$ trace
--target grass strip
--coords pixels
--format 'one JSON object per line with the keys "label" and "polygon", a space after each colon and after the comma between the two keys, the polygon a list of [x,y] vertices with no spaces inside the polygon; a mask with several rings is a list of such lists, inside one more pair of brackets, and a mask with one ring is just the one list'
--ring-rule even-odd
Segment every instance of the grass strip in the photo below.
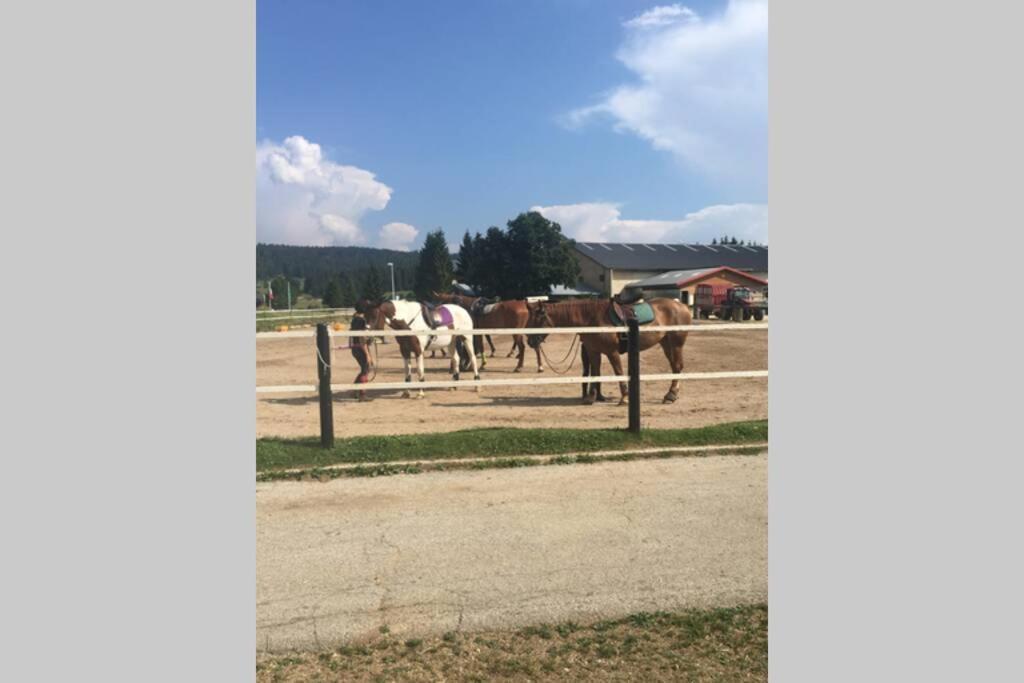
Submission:
{"label": "grass strip", "polygon": [[521,457],[515,458],[497,458],[485,460],[448,461],[435,463],[428,462],[395,464],[357,465],[338,468],[314,468],[294,470],[273,470],[257,473],[257,482],[280,481],[328,481],[341,478],[391,476],[402,474],[417,474],[434,471],[499,469],[557,465],[587,464],[682,457],[704,457],[712,455],[755,455],[765,451],[764,446],[758,445],[746,448],[738,446],[727,450],[669,451],[599,455],[559,455],[548,458]]}
{"label": "grass strip", "polygon": [[687,429],[647,429],[636,436],[623,429],[547,429],[489,428],[440,433],[384,436],[365,436],[337,439],[332,449],[321,448],[318,438],[287,439],[279,438],[258,438],[256,445],[256,472],[297,468],[311,469],[339,464],[382,463],[411,460],[497,458],[524,455],[552,455],[572,452],[664,447],[754,443],[767,440],[768,432],[767,420],[723,424]]}
{"label": "grass strip", "polygon": [[669,681],[688,680],[713,681],[766,681],[768,664],[768,609],[765,603],[719,609],[637,613],[624,618],[584,624],[568,621],[510,630],[494,630],[472,633],[451,631],[439,636],[418,637],[414,634],[394,634],[383,624],[372,639],[318,652],[298,652],[256,656],[256,681],[350,680],[355,681],[440,680],[481,681],[504,680]]}

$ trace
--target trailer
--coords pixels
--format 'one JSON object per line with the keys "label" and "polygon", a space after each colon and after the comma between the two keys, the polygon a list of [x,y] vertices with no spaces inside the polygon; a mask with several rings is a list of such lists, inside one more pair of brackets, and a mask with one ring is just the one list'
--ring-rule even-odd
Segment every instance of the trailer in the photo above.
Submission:
{"label": "trailer", "polygon": [[747,287],[739,286],[701,284],[696,287],[694,302],[694,310],[698,318],[707,319],[713,315],[721,320],[732,320],[738,322],[752,319],[762,321],[768,312],[767,287],[759,291]]}

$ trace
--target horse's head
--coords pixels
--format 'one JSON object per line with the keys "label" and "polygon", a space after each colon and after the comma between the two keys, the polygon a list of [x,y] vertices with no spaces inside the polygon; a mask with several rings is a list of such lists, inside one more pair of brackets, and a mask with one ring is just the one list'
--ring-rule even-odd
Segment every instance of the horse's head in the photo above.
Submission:
{"label": "horse's head", "polygon": [[379,330],[383,329],[388,319],[393,318],[395,314],[395,308],[393,302],[382,300],[375,301],[367,299],[362,299],[356,303],[355,310],[364,316],[370,329]]}
{"label": "horse's head", "polygon": [[[554,327],[543,301],[535,303],[527,303],[527,307],[529,315],[526,327],[531,328]],[[532,348],[536,348],[545,341],[548,335],[544,334],[529,334],[527,337],[527,343]]]}

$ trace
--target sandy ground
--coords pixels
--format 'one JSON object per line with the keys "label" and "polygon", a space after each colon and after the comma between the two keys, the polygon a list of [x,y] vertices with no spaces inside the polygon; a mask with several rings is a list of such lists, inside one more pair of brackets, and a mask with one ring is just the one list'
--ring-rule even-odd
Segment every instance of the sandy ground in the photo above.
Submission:
{"label": "sandy ground", "polygon": [[257,485],[257,637],[260,650],[321,649],[373,635],[386,623],[395,636],[512,627],[571,619],[611,618],[635,612],[754,603],[767,600],[767,455],[759,456],[719,456],[506,470],[464,471],[312,483],[280,482]]}
{"label": "sandy ground", "polygon": [[[591,428],[627,425],[626,406],[616,406],[617,401],[582,407],[578,385],[550,385],[546,386],[484,388],[480,395],[469,389],[427,391],[426,399],[401,399],[399,391],[370,393],[376,400],[360,403],[338,394],[334,411],[336,436],[433,432],[481,427],[512,426]],[[654,428],[691,427],[733,421],[768,418],[768,382],[765,378],[683,382],[678,402],[666,406],[660,402],[669,387],[667,382],[642,382],[642,425]],[[684,371],[764,370],[768,367],[768,334],[767,330],[735,331],[691,332],[684,348]],[[256,386],[316,383],[315,347],[312,336],[308,338],[257,341]],[[311,436],[319,434],[319,416],[316,395],[277,395],[259,394],[257,399],[257,436]],[[536,355],[528,348],[523,372],[514,376],[515,358],[504,358],[511,346],[511,337],[496,337],[497,358],[489,357],[482,378],[536,376]],[[400,381],[405,378],[396,343],[377,346],[380,354],[376,381]],[[333,352],[332,382],[349,383],[356,377],[359,368],[347,349]],[[659,346],[640,354],[643,373],[672,372]],[[545,345],[547,356],[560,370],[572,336],[559,335],[550,337]],[[447,359],[428,357],[425,362],[427,379],[450,379]],[[604,384],[604,394],[616,400],[619,394],[617,384]],[[579,359],[567,374],[578,377],[582,372]],[[611,374],[611,368],[605,359],[601,372]],[[543,376],[556,375],[547,368]]]}

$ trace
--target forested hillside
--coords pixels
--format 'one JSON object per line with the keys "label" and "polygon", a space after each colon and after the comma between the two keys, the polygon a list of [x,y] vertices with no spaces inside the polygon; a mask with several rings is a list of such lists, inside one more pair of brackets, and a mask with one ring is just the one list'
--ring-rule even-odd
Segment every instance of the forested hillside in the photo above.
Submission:
{"label": "forested hillside", "polygon": [[385,288],[390,290],[390,269],[385,265],[389,262],[394,263],[396,290],[410,289],[414,285],[416,267],[419,257],[418,252],[405,252],[356,246],[334,247],[323,247],[256,244],[256,279],[262,282],[281,276],[293,281],[302,281],[302,291],[317,297],[323,297],[329,283],[333,280],[342,284],[349,279],[357,286],[367,278],[370,267],[374,266],[383,278]]}

